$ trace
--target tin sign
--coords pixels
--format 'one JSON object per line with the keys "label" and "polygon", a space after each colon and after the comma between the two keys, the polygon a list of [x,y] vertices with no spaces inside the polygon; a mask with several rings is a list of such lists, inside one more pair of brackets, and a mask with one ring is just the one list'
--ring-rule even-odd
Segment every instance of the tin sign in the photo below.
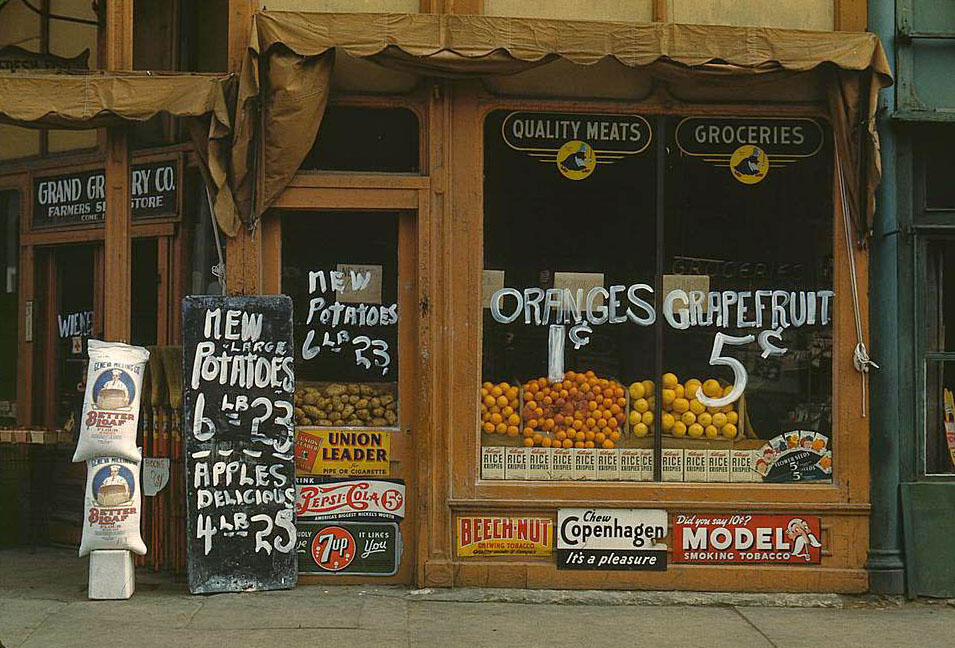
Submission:
{"label": "tin sign", "polygon": [[632,570],[665,571],[667,562],[667,546],[662,541],[667,535],[667,514],[665,510],[647,509],[604,509],[573,508],[559,509],[557,539],[558,569],[599,570]]}
{"label": "tin sign", "polygon": [[712,516],[708,514],[677,514],[673,530],[673,563],[715,564],[817,564],[821,563],[820,520],[819,516],[795,515],[764,515],[738,514],[727,516]]}
{"label": "tin sign", "polygon": [[390,475],[390,434],[388,430],[373,429],[369,430],[357,429],[307,429],[298,428],[296,432],[295,460],[297,471],[309,474],[338,477],[347,476],[386,477]]}
{"label": "tin sign", "polygon": [[481,556],[550,556],[553,548],[553,521],[549,518],[529,517],[477,516],[462,516],[457,518],[457,555],[462,557]]}
{"label": "tin sign", "polygon": [[399,480],[354,479],[332,480],[309,476],[301,476],[296,479],[298,490],[296,513],[299,520],[339,520],[352,519],[366,521],[401,521],[405,514],[405,483]]}
{"label": "tin sign", "polygon": [[320,522],[298,521],[296,549],[300,574],[327,574],[389,576],[397,573],[402,551],[400,535],[397,523],[347,522]]}

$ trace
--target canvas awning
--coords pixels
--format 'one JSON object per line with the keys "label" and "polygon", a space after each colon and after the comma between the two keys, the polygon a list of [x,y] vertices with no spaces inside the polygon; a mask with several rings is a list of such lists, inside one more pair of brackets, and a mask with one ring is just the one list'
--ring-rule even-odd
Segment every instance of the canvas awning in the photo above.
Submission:
{"label": "canvas awning", "polygon": [[[250,45],[241,73],[232,154],[232,186],[241,216],[250,226],[273,203],[298,169],[313,144],[327,103],[335,50],[426,76],[454,78],[512,74],[559,59],[586,66],[610,57],[627,66],[649,68],[661,74],[695,72],[702,84],[737,85],[767,74],[827,71],[829,104],[840,161],[853,187],[854,218],[861,231],[867,231],[874,207],[874,190],[879,178],[878,140],[874,122],[878,90],[891,84],[890,68],[878,39],[871,33],[821,32],[760,28],[653,23],[593,22],[437,14],[341,14],[262,11],[255,14]],[[857,194],[863,186],[866,199]]]}
{"label": "canvas awning", "polygon": [[229,154],[231,127],[229,102],[230,88],[235,85],[233,75],[173,74],[138,72],[101,72],[63,73],[1,72],[0,77],[0,122],[35,128],[84,129],[106,127],[147,120],[161,113],[187,119],[208,185],[214,190],[217,217],[224,230],[234,235],[240,224],[227,182],[227,166]]}

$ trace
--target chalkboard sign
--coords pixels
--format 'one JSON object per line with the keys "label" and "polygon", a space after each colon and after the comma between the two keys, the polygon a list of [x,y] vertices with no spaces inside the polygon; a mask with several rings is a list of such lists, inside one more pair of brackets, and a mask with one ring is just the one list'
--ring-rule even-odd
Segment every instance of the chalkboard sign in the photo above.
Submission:
{"label": "chalkboard sign", "polygon": [[[33,191],[34,205],[32,224],[34,228],[52,227],[83,223],[104,223],[106,206],[105,169],[35,178]],[[131,218],[135,220],[178,214],[178,163],[173,160],[164,161],[133,165],[130,172]]]}
{"label": "chalkboard sign", "polygon": [[293,402],[294,383],[291,299],[285,296],[231,297],[216,296],[191,296],[183,300],[184,427],[186,472],[188,573],[190,591],[194,594],[292,588],[297,581],[295,501]]}

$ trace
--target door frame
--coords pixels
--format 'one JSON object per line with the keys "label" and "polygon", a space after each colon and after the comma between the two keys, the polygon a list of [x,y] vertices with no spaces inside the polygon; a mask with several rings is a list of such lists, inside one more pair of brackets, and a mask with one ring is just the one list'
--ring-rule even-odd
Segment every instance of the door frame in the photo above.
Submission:
{"label": "door frame", "polygon": [[367,211],[398,214],[398,308],[399,312],[398,359],[399,433],[391,436],[391,453],[402,458],[402,471],[406,487],[406,516],[400,525],[402,538],[402,554],[398,573],[389,577],[347,576],[299,574],[299,582],[305,584],[413,584],[417,578],[420,526],[424,521],[417,514],[419,481],[424,477],[420,466],[422,453],[426,453],[419,414],[423,401],[418,364],[420,349],[421,249],[420,235],[428,212],[429,177],[420,175],[324,172],[299,172],[260,221],[263,294],[281,294],[282,254],[282,214],[298,212]]}

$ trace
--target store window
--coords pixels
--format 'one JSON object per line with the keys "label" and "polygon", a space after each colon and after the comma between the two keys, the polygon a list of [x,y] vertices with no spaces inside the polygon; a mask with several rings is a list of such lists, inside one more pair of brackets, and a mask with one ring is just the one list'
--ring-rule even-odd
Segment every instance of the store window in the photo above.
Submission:
{"label": "store window", "polygon": [[955,385],[955,295],[949,294],[949,290],[955,280],[955,239],[936,239],[926,243],[925,260],[925,329],[924,378],[925,384],[923,454],[923,469],[926,474],[955,474]]}
{"label": "store window", "polygon": [[329,106],[326,110],[318,133],[311,150],[301,165],[301,170],[352,171],[406,173],[418,173],[421,167],[420,156],[419,123],[415,113],[405,108],[377,108],[342,106]]}
{"label": "store window", "polygon": [[955,183],[951,182],[955,174],[955,157],[951,154],[955,146],[955,128],[933,129],[932,135],[921,142],[920,159],[924,160],[924,179],[925,207],[929,210],[937,210],[941,209],[950,210],[955,209]]}
{"label": "store window", "polygon": [[11,360],[0,364],[0,427],[12,427],[17,421],[17,384],[18,326],[19,322],[18,311],[19,223],[19,193],[15,191],[1,191],[0,196],[0,271],[2,271],[2,288],[0,292],[0,357]]}
{"label": "store window", "polygon": [[494,111],[485,119],[485,184],[483,357],[479,420],[483,479],[751,482],[831,481],[832,470],[832,192],[828,131],[823,123],[809,119],[645,118],[635,115]]}
{"label": "store window", "polygon": [[282,215],[282,291],[293,298],[296,373],[295,422],[297,426],[326,427],[393,428],[398,426],[398,214],[389,212],[295,212]]}

